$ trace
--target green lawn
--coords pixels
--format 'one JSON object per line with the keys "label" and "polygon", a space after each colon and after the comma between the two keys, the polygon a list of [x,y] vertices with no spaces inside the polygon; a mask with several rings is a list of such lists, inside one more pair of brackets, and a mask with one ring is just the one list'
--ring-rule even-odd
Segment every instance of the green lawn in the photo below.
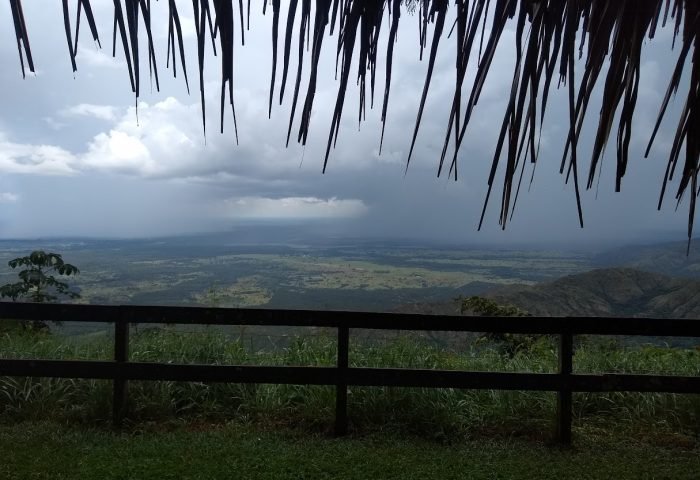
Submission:
{"label": "green lawn", "polygon": [[472,478],[479,479],[532,478],[583,479],[588,478],[639,479],[646,478],[697,479],[700,474],[700,449],[697,442],[686,443],[654,437],[647,439],[577,431],[576,448],[569,450],[547,445],[532,439],[482,438],[447,444],[385,433],[339,439],[276,428],[268,430],[260,427],[232,423],[217,426],[200,423],[159,424],[153,427],[121,434],[87,427],[70,427],[48,422],[0,424],[0,478],[5,480],[22,479],[260,479],[300,478],[375,479],[433,479]]}
{"label": "green lawn", "polygon": [[[27,479],[194,479],[323,478],[344,479],[555,478],[559,479],[618,478],[700,479],[700,395],[613,393],[574,395],[574,449],[567,450],[551,445],[555,397],[553,393],[442,389],[350,388],[349,400],[351,437],[336,440],[326,433],[332,427],[335,398],[333,387],[272,385],[206,384],[198,382],[129,382],[128,434],[110,431],[112,388],[110,381],[0,377],[0,480]],[[217,331],[183,332],[168,329],[133,332],[131,360],[210,364],[331,365],[335,360],[335,338],[323,336],[292,339],[287,347],[267,351],[249,350],[243,341],[230,338]],[[510,356],[495,347],[457,351],[439,348],[417,337],[402,337],[375,344],[353,344],[350,365],[439,369],[548,372],[556,369],[556,355],[551,340],[544,338]],[[622,372],[700,375],[700,351],[694,349],[621,346],[582,342],[576,350],[574,369],[583,372]],[[16,332],[0,333],[0,358],[110,359],[112,342],[104,334],[74,337]]]}

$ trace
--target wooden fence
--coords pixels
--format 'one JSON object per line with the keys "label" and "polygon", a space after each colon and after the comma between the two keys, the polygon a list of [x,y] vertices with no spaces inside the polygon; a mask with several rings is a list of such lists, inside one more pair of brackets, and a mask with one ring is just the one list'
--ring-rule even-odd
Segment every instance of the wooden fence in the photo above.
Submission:
{"label": "wooden fence", "polygon": [[[572,392],[605,392],[620,391],[686,393],[700,394],[700,377],[624,374],[573,374],[573,337],[580,334],[597,335],[700,337],[700,320],[629,318],[572,317],[468,317],[336,311],[238,309],[183,307],[36,304],[0,302],[0,319],[73,322],[101,322],[114,324],[114,361],[93,361],[0,359],[0,376],[112,379],[114,387],[113,413],[115,425],[119,425],[126,414],[127,380],[220,382],[329,385],[336,386],[335,431],[339,436],[347,432],[347,386],[368,386],[551,391],[557,393],[557,438],[564,444],[571,444]],[[290,326],[297,327],[324,327],[337,329],[337,365],[332,367],[206,365],[129,362],[129,325],[142,323],[155,324]],[[348,363],[350,329],[550,334],[559,337],[559,367],[557,373],[508,373],[389,368],[351,368]]]}

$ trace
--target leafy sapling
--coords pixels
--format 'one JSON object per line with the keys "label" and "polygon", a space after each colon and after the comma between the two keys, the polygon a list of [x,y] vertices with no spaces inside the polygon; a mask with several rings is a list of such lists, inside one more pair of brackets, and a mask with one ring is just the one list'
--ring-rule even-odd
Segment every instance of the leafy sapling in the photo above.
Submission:
{"label": "leafy sapling", "polygon": [[69,284],[56,278],[55,274],[66,277],[79,274],[79,269],[71,264],[65,263],[60,254],[37,250],[26,256],[13,259],[7,263],[13,269],[24,267],[17,275],[21,281],[0,286],[0,298],[9,298],[13,301],[24,300],[40,303],[55,302],[64,297],[75,299],[80,297],[79,293],[71,289]]}

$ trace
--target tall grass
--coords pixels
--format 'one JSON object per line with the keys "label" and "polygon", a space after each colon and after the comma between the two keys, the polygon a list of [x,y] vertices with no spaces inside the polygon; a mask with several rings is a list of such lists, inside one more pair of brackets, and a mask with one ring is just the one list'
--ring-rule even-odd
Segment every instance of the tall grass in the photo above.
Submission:
{"label": "tall grass", "polygon": [[[550,392],[519,392],[480,390],[350,387],[349,398],[351,426],[357,431],[388,429],[438,437],[470,434],[479,430],[528,431],[549,432],[555,408],[555,395]],[[285,385],[251,385],[191,382],[133,382],[129,383],[129,419],[134,422],[157,421],[183,417],[216,420],[234,419],[286,424],[316,430],[327,429],[333,423],[335,392],[334,387]],[[334,336],[293,337],[284,348],[256,349],[242,337],[234,338],[216,330],[185,333],[166,328],[134,332],[130,342],[131,361],[215,364],[284,365],[333,365],[336,360],[336,344]],[[469,344],[458,350],[440,348],[417,336],[405,335],[393,339],[369,343],[355,340],[351,342],[350,365],[367,367],[400,367],[484,371],[525,372],[554,372],[557,364],[557,352],[553,342],[545,337],[513,355],[503,354],[495,345]],[[111,381],[0,377],[0,421],[53,418],[85,422],[108,421],[111,417]],[[700,395],[616,393],[602,394],[574,394],[574,413],[577,424],[600,425],[613,428],[659,429],[700,435]],[[583,342],[578,345],[574,361],[575,372],[603,372],[668,373],[690,376],[700,375],[700,351],[696,349],[645,347],[621,347],[603,342]],[[103,334],[74,337],[16,331],[0,333],[0,358],[109,359],[113,355],[112,339]]]}

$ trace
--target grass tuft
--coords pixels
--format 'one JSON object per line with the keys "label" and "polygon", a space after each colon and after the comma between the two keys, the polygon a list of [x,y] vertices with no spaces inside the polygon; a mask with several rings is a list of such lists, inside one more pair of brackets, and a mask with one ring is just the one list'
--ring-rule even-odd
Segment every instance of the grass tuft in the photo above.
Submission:
{"label": "grass tuft", "polygon": [[[543,438],[551,435],[556,395],[550,392],[521,392],[482,390],[350,387],[349,414],[352,430],[358,433],[384,430],[414,434],[444,441],[454,438],[467,438],[486,432],[508,435],[525,434]],[[129,420],[135,424],[181,419],[221,422],[232,420],[297,428],[326,433],[333,423],[336,389],[327,386],[226,384],[193,382],[134,382],[129,382]],[[213,364],[326,366],[336,363],[336,338],[323,335],[295,337],[283,348],[258,349],[240,337],[232,338],[221,331],[183,332],[168,328],[142,330],[131,334],[131,361]],[[441,348],[422,338],[405,335],[379,342],[351,342],[350,366],[367,367],[387,367],[516,372],[555,372],[557,360],[555,346],[549,338],[542,338],[527,349],[509,355],[481,343],[469,344],[459,351]],[[89,423],[108,423],[111,418],[112,389],[109,381],[91,380],[0,377],[0,421],[53,420]],[[617,393],[579,393],[574,395],[574,425],[630,431],[700,436],[700,395]],[[582,341],[577,348],[573,365],[577,372],[622,372],[700,375],[700,351],[694,349],[620,346],[604,342]],[[80,359],[103,360],[112,358],[112,340],[105,335],[70,337],[14,331],[0,334],[0,358]]]}

